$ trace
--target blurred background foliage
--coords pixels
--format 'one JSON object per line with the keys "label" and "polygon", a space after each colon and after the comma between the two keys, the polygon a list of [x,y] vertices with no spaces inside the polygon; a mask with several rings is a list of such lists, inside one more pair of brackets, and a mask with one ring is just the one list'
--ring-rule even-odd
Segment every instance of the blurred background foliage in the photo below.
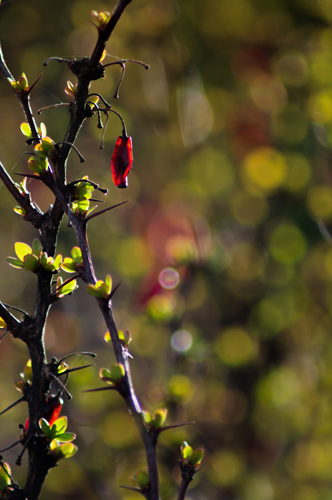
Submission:
{"label": "blurred background foliage", "polygon": [[[106,203],[131,202],[89,223],[89,240],[99,279],[109,273],[121,285],[113,300],[117,326],[132,333],[132,369],[137,391],[144,409],[169,408],[168,424],[192,420],[196,424],[162,434],[158,450],[162,500],[175,498],[179,475],[179,447],[182,440],[206,450],[205,468],[197,475],[187,498],[191,500],[332,500],[332,249],[329,228],[332,223],[331,143],[332,139],[332,6],[329,0],[189,0],[134,0],[126,10],[107,47],[106,63],[119,58],[135,58],[151,65],[150,71],[128,62],[119,100],[112,99],[121,72],[117,66],[106,69],[106,79],[95,82],[90,90],[101,93],[123,116],[134,144],[134,166],[127,191],[113,187],[109,161],[122,124],[111,115],[102,151],[99,147],[101,134],[95,117],[85,123],[76,145],[87,160],[82,166],[72,153],[67,171],[70,182],[85,175],[109,190]],[[117,488],[145,465],[141,441],[120,398],[114,393],[87,394],[81,391],[99,386],[98,369],[114,362],[111,350],[104,342],[105,327],[95,304],[82,287],[53,307],[47,323],[46,342],[49,359],[82,349],[97,352],[96,367],[72,375],[68,386],[74,397],[62,413],[69,415],[69,430],[77,432],[78,454],[49,473],[43,492],[42,499],[136,499],[136,494]],[[90,10],[112,10],[113,4],[105,1],[63,0],[13,0],[0,6],[0,35],[6,60],[16,79],[24,71],[31,83],[44,69],[44,75],[32,95],[33,109],[71,100],[63,91],[67,80],[76,81],[65,65],[53,62],[43,69],[42,62],[50,56],[77,57],[91,55],[97,32],[90,22]],[[33,274],[9,268],[4,257],[13,255],[15,240],[30,244],[37,233],[12,210],[14,203],[1,185],[0,298],[32,314],[36,281]],[[0,159],[11,174],[27,171],[26,145],[18,127],[24,118],[8,84],[1,79]],[[1,408],[13,402],[18,395],[12,383],[28,360],[25,346],[7,334],[0,345]],[[17,439],[19,423],[25,422],[26,410],[22,404],[1,417],[0,436],[2,448]],[[44,111],[41,117],[54,141],[61,141],[69,118],[65,106]],[[54,200],[42,183],[29,182],[34,201],[45,211]],[[59,240],[59,252],[68,257],[76,237],[64,220]],[[14,477],[23,480],[26,464],[15,468],[16,448],[4,455],[12,463]],[[71,366],[87,363],[86,358],[73,357]]]}

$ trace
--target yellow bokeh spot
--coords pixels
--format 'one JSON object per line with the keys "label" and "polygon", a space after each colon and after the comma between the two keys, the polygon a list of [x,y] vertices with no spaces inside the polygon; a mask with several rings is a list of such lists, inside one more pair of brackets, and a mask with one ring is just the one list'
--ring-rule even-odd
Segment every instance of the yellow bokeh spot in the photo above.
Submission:
{"label": "yellow bokeh spot", "polygon": [[173,315],[175,307],[175,301],[171,295],[155,295],[148,301],[147,308],[148,313],[153,320],[162,321],[166,321],[171,319]]}
{"label": "yellow bokeh spot", "polygon": [[184,235],[177,235],[170,237],[167,241],[165,250],[168,260],[173,264],[186,263],[190,263],[195,261],[196,257],[196,246],[194,241],[191,237]]}
{"label": "yellow bokeh spot", "polygon": [[287,174],[287,164],[284,156],[275,149],[267,147],[261,147],[248,154],[244,162],[244,170],[245,180],[249,181],[253,186],[266,193],[272,192],[281,186],[286,178]]}
{"label": "yellow bokeh spot", "polygon": [[270,237],[268,245],[270,253],[276,261],[284,265],[293,265],[305,255],[307,248],[307,243],[303,234],[299,228],[293,224],[289,223],[281,223],[275,228]]}
{"label": "yellow bokeh spot", "polygon": [[235,176],[234,167],[226,155],[222,154],[218,149],[206,148],[193,156],[189,163],[189,176],[192,181],[196,181],[203,195],[210,198],[216,196],[220,197],[228,194],[234,184]]}
{"label": "yellow bokeh spot", "polygon": [[317,480],[332,481],[332,442],[330,439],[318,440],[313,440],[309,441],[303,441],[298,443],[291,454],[288,460],[288,469],[292,476],[299,480]]}
{"label": "yellow bokeh spot", "polygon": [[177,400],[183,403],[187,403],[192,399],[194,392],[194,386],[189,377],[182,375],[174,375],[169,381],[169,390],[172,396]]}
{"label": "yellow bokeh spot", "polygon": [[152,253],[143,239],[139,238],[130,238],[118,244],[118,250],[116,256],[116,260],[119,272],[125,276],[136,277],[143,275],[149,270],[153,263]]}
{"label": "yellow bokeh spot", "polygon": [[125,447],[134,443],[139,439],[139,436],[136,428],[133,422],[128,414],[124,412],[120,411],[111,411],[107,416],[102,424],[100,432],[102,437],[103,441],[113,448],[120,448]]}
{"label": "yellow bokeh spot", "polygon": [[287,367],[281,367],[271,372],[259,381],[257,392],[258,398],[261,402],[275,407],[279,407],[292,402],[299,397],[299,382],[297,377],[293,371]]}
{"label": "yellow bokeh spot", "polygon": [[239,327],[233,327],[225,330],[217,339],[215,343],[215,349],[218,356],[225,365],[237,367],[248,363],[255,359],[257,355],[257,349],[253,340],[243,328]]}
{"label": "yellow bokeh spot", "polygon": [[244,191],[240,191],[233,196],[232,197],[230,202],[232,211],[235,217],[240,223],[244,225],[253,227],[258,225],[266,218],[268,211],[268,204],[265,197],[260,197],[252,195]]}
{"label": "yellow bokeh spot", "polygon": [[264,476],[263,474],[252,473],[246,477],[242,488],[243,493],[242,498],[244,498],[247,500],[271,500],[275,497],[273,488],[268,476]]}
{"label": "yellow bokeh spot", "polygon": [[211,467],[210,475],[211,479],[215,484],[226,487],[237,483],[243,474],[243,464],[237,455],[234,452],[227,450],[216,452],[211,458]]}
{"label": "yellow bokeh spot", "polygon": [[312,119],[316,122],[323,124],[329,123],[332,119],[332,91],[323,91],[318,93],[310,98],[309,103],[309,109]]}
{"label": "yellow bokeh spot", "polygon": [[317,185],[310,188],[307,195],[307,205],[309,210],[314,217],[320,218],[324,220],[332,220],[332,190],[330,187],[322,185]]}
{"label": "yellow bokeh spot", "polygon": [[290,326],[304,314],[304,311],[307,306],[307,297],[304,291],[300,294],[298,289],[293,290],[286,290],[282,292],[275,293],[262,299],[253,311],[253,317],[257,316],[258,324],[264,328],[264,332],[266,335],[266,329],[270,332],[278,332]]}
{"label": "yellow bokeh spot", "polygon": [[288,168],[286,177],[283,185],[286,190],[293,192],[298,192],[304,189],[309,183],[311,179],[311,167],[308,161],[302,154],[293,152],[285,155],[286,160]]}

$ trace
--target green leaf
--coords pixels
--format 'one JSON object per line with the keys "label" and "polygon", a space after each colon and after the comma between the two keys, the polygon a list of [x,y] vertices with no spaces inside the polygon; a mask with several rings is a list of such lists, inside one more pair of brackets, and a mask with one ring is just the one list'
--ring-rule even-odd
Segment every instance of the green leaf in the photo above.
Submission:
{"label": "green leaf", "polygon": [[14,385],[19,391],[23,393],[24,390],[26,386],[26,382],[21,378],[20,379],[16,379],[13,381]]}
{"label": "green leaf", "polygon": [[56,155],[57,151],[55,147],[54,146],[54,142],[50,137],[46,136],[47,137],[43,137],[40,143],[36,144],[34,148],[34,152],[41,158],[45,158],[47,157],[51,158]]}
{"label": "green leaf", "polygon": [[28,88],[28,81],[26,76],[25,73],[21,73],[23,74],[19,77],[17,84],[18,83],[22,90],[27,90]]}
{"label": "green leaf", "polygon": [[55,442],[55,446],[51,447],[51,454],[55,456],[58,460],[65,458],[69,458],[76,454],[77,450],[78,452],[78,447],[72,443],[66,443],[59,446],[56,446],[56,441],[53,442]]}
{"label": "green leaf", "polygon": [[68,423],[68,420],[66,416],[63,416],[59,418],[52,424],[51,430],[56,432],[56,436],[58,434],[64,433],[66,431]]}
{"label": "green leaf", "polygon": [[189,463],[196,467],[200,464],[204,456],[204,450],[202,449],[196,449],[192,454],[189,460]]}
{"label": "green leaf", "polygon": [[97,208],[97,205],[94,206],[90,208],[89,209],[86,213],[86,215],[88,215],[94,210]]}
{"label": "green leaf", "polygon": [[58,254],[54,260],[54,267],[58,270],[60,267],[62,260],[62,255],[60,254]]}
{"label": "green leaf", "polygon": [[31,359],[29,359],[23,371],[23,375],[24,381],[28,383],[32,383],[32,379],[33,375],[32,370],[32,364]]}
{"label": "green leaf", "polygon": [[87,285],[87,292],[93,296],[97,297],[98,298],[103,298],[103,293],[93,285],[92,284],[88,284],[90,285]]}
{"label": "green leaf", "polygon": [[78,452],[78,447],[75,445],[71,443],[68,443],[61,446],[61,450],[64,456],[64,458],[69,458],[76,454],[77,450]]}
{"label": "green leaf", "polygon": [[149,476],[147,472],[145,471],[139,471],[136,476],[136,480],[141,489],[143,489],[143,490],[148,486],[149,482]]}
{"label": "green leaf", "polygon": [[111,344],[112,342],[111,336],[109,331],[107,331],[104,336],[104,339],[106,342]]}
{"label": "green leaf", "polygon": [[56,436],[56,440],[60,442],[69,442],[73,441],[76,437],[76,435],[75,433],[67,432],[65,433],[57,434]]}
{"label": "green leaf", "polygon": [[23,134],[24,135],[29,138],[33,136],[32,135],[30,127],[28,123],[24,122],[22,123],[21,124],[20,129]]}
{"label": "green leaf", "polygon": [[50,438],[52,434],[48,421],[44,418],[41,418],[39,421],[39,425],[44,434],[47,438]]}
{"label": "green leaf", "polygon": [[88,210],[90,205],[90,203],[88,199],[82,198],[77,203],[77,207],[80,212],[84,212]]}
{"label": "green leaf", "polygon": [[125,374],[125,369],[123,364],[119,363],[120,364],[116,364],[112,365],[110,370],[111,376],[111,380],[115,383],[119,382],[124,376]]}
{"label": "green leaf", "polygon": [[0,467],[0,491],[2,491],[6,489],[11,483],[11,480],[9,476],[11,475],[11,469],[8,463],[4,462],[2,462],[2,464]]}
{"label": "green leaf", "polygon": [[125,374],[125,370],[124,365],[120,364],[115,364],[111,366],[110,370],[103,368],[99,371],[99,375],[102,380],[106,382],[110,382],[116,384],[123,378]]}
{"label": "green leaf", "polygon": [[26,255],[24,258],[24,269],[28,271],[36,270],[39,265],[39,258],[34,255],[35,254],[29,254],[31,255]]}
{"label": "green leaf", "polygon": [[22,216],[26,216],[26,212],[23,208],[19,206],[15,206],[13,210],[14,210],[14,212]]}
{"label": "green leaf", "polygon": [[71,273],[76,272],[76,265],[75,261],[71,258],[70,257],[66,257],[63,260],[62,264],[61,262],[61,268],[66,272]]}
{"label": "green leaf", "polygon": [[12,257],[7,257],[6,259],[11,266],[15,268],[23,269],[24,267],[24,263],[17,259]]}
{"label": "green leaf", "polygon": [[14,248],[15,248],[15,252],[18,258],[23,262],[25,255],[31,254],[32,252],[32,250],[30,246],[22,242],[16,242]]}
{"label": "green leaf", "polygon": [[191,446],[187,446],[182,449],[182,453],[181,453],[183,458],[187,460],[189,460],[192,454],[193,454],[193,450]]}
{"label": "green leaf", "polygon": [[57,368],[57,373],[58,375],[66,371],[69,367],[65,362],[62,362]]}
{"label": "green leaf", "polygon": [[105,368],[101,368],[99,372],[99,375],[102,380],[106,382],[112,382],[111,373],[109,370]]}
{"label": "green leaf", "polygon": [[76,279],[68,283],[63,286],[59,291],[60,294],[59,297],[70,294],[75,290],[78,288],[77,282]]}
{"label": "green leaf", "polygon": [[82,254],[81,249],[77,246],[76,246],[72,248],[71,253],[72,257],[76,263],[80,265],[82,262]]}
{"label": "green leaf", "polygon": [[48,163],[46,159],[44,158],[38,158],[30,157],[28,161],[28,166],[31,171],[39,175],[43,174],[47,169],[48,167]]}
{"label": "green leaf", "polygon": [[32,249],[34,250],[38,250],[36,251],[41,252],[43,251],[41,241],[40,243],[39,239],[35,239],[33,240]]}
{"label": "green leaf", "polygon": [[159,429],[164,423],[166,419],[167,415],[167,409],[157,409],[154,416],[150,424],[151,427],[155,429]]}
{"label": "green leaf", "polygon": [[40,262],[43,267],[45,267],[47,265],[47,261],[48,257],[46,252],[43,252],[40,257]]}
{"label": "green leaf", "polygon": [[47,132],[46,127],[44,123],[41,123],[40,126],[40,128],[38,128],[38,132],[39,132],[41,137],[45,137],[47,134]]}
{"label": "green leaf", "polygon": [[149,412],[143,412],[142,411],[144,420],[146,423],[150,423],[152,419],[152,418]]}
{"label": "green leaf", "polygon": [[105,283],[108,288],[108,294],[112,293],[111,292],[112,286],[112,279],[110,275],[107,275],[105,281]]}

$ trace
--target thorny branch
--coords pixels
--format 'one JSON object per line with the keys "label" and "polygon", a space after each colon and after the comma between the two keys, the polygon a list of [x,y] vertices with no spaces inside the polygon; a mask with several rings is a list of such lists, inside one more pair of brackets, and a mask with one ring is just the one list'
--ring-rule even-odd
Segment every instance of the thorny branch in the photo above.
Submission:
{"label": "thorny branch", "polygon": [[[78,79],[74,102],[69,105],[70,119],[63,141],[57,144],[57,153],[52,160],[52,169],[45,171],[41,176],[31,176],[40,180],[51,190],[55,197],[54,205],[44,214],[32,202],[28,193],[24,193],[13,181],[0,162],[0,178],[15,200],[25,212],[24,219],[32,224],[38,231],[43,250],[50,256],[54,256],[55,252],[59,227],[64,214],[66,214],[76,234],[77,242],[82,254],[83,263],[75,277],[79,277],[87,284],[94,285],[97,280],[87,238],[87,225],[88,221],[114,208],[110,207],[100,211],[91,216],[78,215],[71,210],[69,191],[72,186],[66,183],[67,163],[71,149],[84,122],[89,115],[86,106],[91,82],[102,77],[105,69],[100,63],[101,56],[110,37],[125,8],[130,4],[132,0],[119,0],[115,7],[108,23],[103,29],[98,28],[98,40],[90,58],[84,58],[78,61],[59,59],[59,62],[65,62]],[[38,285],[34,312],[31,316],[25,315],[19,322],[0,301],[0,317],[6,322],[8,331],[25,342],[29,350],[32,366],[32,383],[25,391],[22,400],[27,400],[29,408],[29,424],[28,433],[23,440],[29,454],[29,466],[26,484],[23,489],[15,487],[10,495],[11,499],[37,500],[49,469],[57,465],[50,454],[38,426],[39,419],[45,414],[46,400],[52,380],[56,380],[63,391],[69,394],[65,386],[58,377],[55,363],[47,363],[43,339],[46,321],[49,310],[56,298],[52,288],[53,273],[41,267],[37,271]],[[132,383],[127,349],[122,344],[113,317],[111,305],[111,296],[104,298],[96,298],[98,305],[111,337],[116,360],[125,367],[125,375],[120,384],[115,388],[125,401],[129,412],[136,424],[144,444],[149,474],[149,482],[143,494],[148,500],[159,500],[159,484],[156,451],[157,440],[160,433],[150,429],[146,423]],[[41,141],[30,104],[30,92],[38,80],[29,89],[19,91],[12,87],[22,107],[32,135],[29,143]],[[12,83],[13,77],[5,62],[0,45],[0,73]],[[182,499],[191,479],[187,477],[183,479],[178,498]],[[138,62],[131,60],[120,60],[108,65],[119,64],[122,68],[122,74],[119,85],[123,77],[125,62]],[[56,292],[71,281],[71,278],[57,288]],[[62,373],[68,377],[69,372],[75,370],[68,370]],[[109,107],[108,111],[117,113]],[[149,66],[139,62],[147,68]],[[165,430],[175,426],[168,426]]]}

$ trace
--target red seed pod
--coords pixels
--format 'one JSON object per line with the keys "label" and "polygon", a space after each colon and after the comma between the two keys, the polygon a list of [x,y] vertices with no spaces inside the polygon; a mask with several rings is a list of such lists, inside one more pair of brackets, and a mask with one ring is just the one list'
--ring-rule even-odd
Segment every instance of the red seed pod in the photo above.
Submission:
{"label": "red seed pod", "polygon": [[115,185],[119,188],[126,188],[128,185],[128,181],[127,177],[132,167],[133,161],[132,138],[124,135],[118,137],[115,146],[114,151],[111,158],[111,164],[112,178]]}
{"label": "red seed pod", "polygon": [[[46,404],[46,409],[44,417],[49,423],[50,427],[52,426],[55,421],[59,416],[62,407],[63,401],[59,396],[60,395],[51,395],[47,397]],[[26,421],[24,426],[25,430],[26,435],[27,434],[29,430],[29,416]]]}
{"label": "red seed pod", "polygon": [[58,419],[62,407],[63,401],[58,395],[54,396],[48,396],[47,401],[47,405],[45,414],[45,418],[49,423],[50,426],[52,426],[54,422]]}

